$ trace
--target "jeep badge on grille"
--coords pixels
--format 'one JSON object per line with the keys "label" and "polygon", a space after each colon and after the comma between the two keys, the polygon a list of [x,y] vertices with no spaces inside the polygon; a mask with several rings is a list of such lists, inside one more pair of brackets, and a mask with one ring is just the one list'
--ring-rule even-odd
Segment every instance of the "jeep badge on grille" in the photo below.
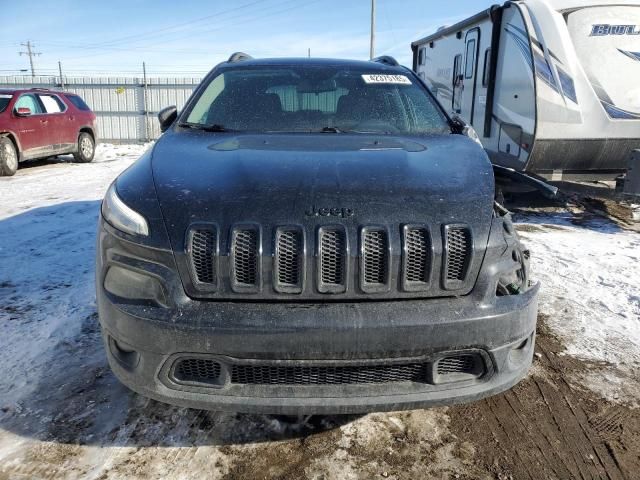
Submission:
{"label": "jeep badge on grille", "polygon": [[336,217],[347,218],[353,216],[355,212],[352,209],[343,207],[316,207],[315,205],[311,205],[305,212],[305,216],[312,217],[317,216],[321,216],[325,217],[332,216]]}

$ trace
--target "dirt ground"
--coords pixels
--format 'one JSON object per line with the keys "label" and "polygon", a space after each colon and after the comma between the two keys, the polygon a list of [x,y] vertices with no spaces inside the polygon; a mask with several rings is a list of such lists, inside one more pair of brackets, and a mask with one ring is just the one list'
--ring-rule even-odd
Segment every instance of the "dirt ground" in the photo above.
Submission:
{"label": "dirt ground", "polygon": [[[424,410],[352,416],[330,416],[299,419],[265,415],[244,415],[177,408],[140,397],[119,384],[106,365],[91,291],[93,238],[99,198],[115,174],[128,165],[139,152],[121,154],[116,147],[100,164],[75,166],[78,177],[84,179],[91,170],[92,194],[72,193],[63,185],[28,203],[13,202],[11,213],[0,219],[0,356],[7,373],[0,380],[0,479],[115,478],[171,479],[411,479],[640,479],[640,414],[636,392],[640,392],[640,364],[637,345],[631,345],[614,361],[585,359],[573,352],[573,340],[586,331],[559,328],[559,315],[577,323],[582,316],[605,310],[585,310],[566,291],[548,291],[541,306],[534,364],[527,378],[508,392],[472,404]],[[572,193],[554,202],[527,199],[511,206],[522,215],[534,216],[537,221],[516,225],[521,234],[539,243],[554,235],[566,235],[571,241],[582,234],[557,221],[557,214],[581,225],[598,218],[606,220],[607,239],[629,230],[624,204],[609,198]],[[71,166],[63,163],[42,163],[20,172],[12,186],[22,200],[25,178],[43,173],[54,186],[56,175]],[[1,241],[19,232],[26,237],[9,249]],[[610,203],[621,210],[611,217],[598,202]],[[640,303],[637,291],[628,294],[624,301]],[[633,306],[623,313],[640,323]],[[1,267],[17,255],[10,272]],[[48,264],[56,265],[56,273],[41,271]],[[72,244],[63,256],[55,253]],[[625,345],[618,334],[615,345]],[[629,285],[640,285],[637,277]]]}

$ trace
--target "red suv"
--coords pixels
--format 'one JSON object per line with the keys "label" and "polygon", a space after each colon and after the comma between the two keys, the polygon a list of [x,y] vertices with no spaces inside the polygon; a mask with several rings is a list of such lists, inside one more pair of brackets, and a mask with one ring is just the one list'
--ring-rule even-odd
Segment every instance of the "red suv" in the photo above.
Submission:
{"label": "red suv", "polygon": [[0,175],[13,175],[17,170],[19,161],[72,153],[77,162],[89,162],[93,160],[97,136],[96,117],[80,96],[70,93],[37,88],[32,89],[0,89]]}

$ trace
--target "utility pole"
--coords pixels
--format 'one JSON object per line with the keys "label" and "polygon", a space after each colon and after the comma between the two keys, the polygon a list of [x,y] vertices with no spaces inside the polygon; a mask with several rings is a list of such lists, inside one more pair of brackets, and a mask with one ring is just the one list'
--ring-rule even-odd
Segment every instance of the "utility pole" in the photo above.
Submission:
{"label": "utility pole", "polygon": [[370,59],[373,59],[375,54],[375,22],[376,12],[375,14],[376,8],[376,0],[371,0],[371,21],[370,44]]}
{"label": "utility pole", "polygon": [[28,43],[22,43],[21,45],[27,48],[27,52],[19,52],[19,55],[27,55],[29,58],[31,70],[32,77],[35,77],[35,74],[33,58],[35,56],[41,55],[41,53],[39,52],[35,52],[31,49],[36,47],[29,41],[26,42]]}
{"label": "utility pole", "polygon": [[146,66],[146,62],[143,62],[142,66],[143,68],[143,99],[144,115],[145,137],[145,141],[150,141],[149,122],[148,113],[149,107],[148,88],[148,84]]}
{"label": "utility pole", "polygon": [[308,48],[308,58],[312,57],[311,56],[311,50],[312,49]]}
{"label": "utility pole", "polygon": [[61,61],[58,61],[59,72],[60,80],[60,85],[63,90],[64,90],[65,86],[64,81],[62,70]]}

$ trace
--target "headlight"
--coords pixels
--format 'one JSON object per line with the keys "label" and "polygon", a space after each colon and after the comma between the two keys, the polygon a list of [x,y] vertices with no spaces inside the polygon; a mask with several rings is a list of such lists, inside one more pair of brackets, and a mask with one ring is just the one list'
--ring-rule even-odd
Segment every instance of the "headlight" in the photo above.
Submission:
{"label": "headlight", "polygon": [[147,222],[143,216],[126,205],[118,196],[116,190],[115,181],[109,188],[102,203],[101,211],[105,220],[115,228],[128,234],[148,236],[149,230]]}
{"label": "headlight", "polygon": [[481,140],[480,139],[477,133],[473,127],[469,125],[466,125],[463,129],[463,134],[465,135],[477,143],[481,146],[482,146]]}

